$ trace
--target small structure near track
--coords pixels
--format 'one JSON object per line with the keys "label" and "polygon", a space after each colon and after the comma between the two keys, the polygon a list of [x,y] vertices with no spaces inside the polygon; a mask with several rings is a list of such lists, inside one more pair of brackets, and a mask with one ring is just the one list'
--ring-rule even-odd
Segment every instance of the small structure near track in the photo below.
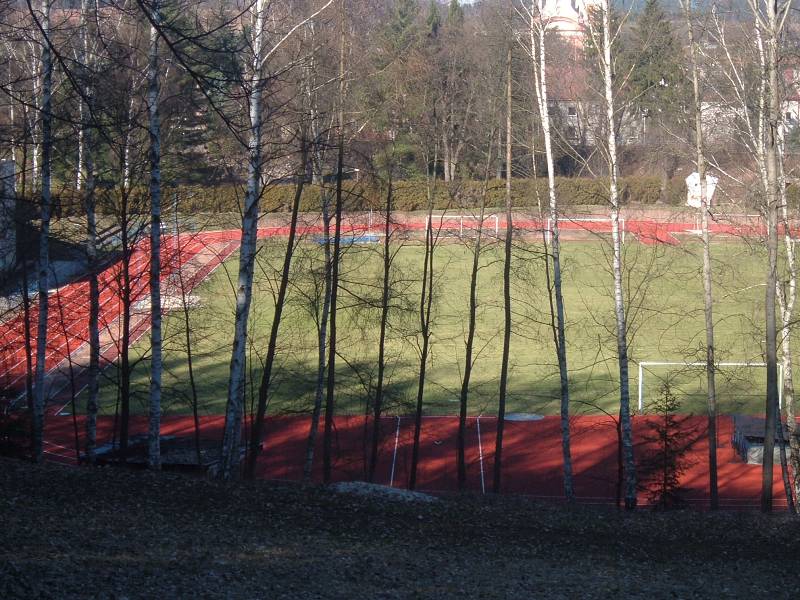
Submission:
{"label": "small structure near track", "polygon": [[16,234],[15,211],[16,207],[15,190],[15,169],[13,161],[0,161],[0,280],[16,266]]}
{"label": "small structure near track", "polygon": [[[169,435],[162,435],[160,439],[161,457],[161,470],[179,472],[195,475],[206,476],[212,478],[216,476],[220,454],[220,442],[212,440],[201,440],[196,444],[193,437]],[[127,452],[123,453],[119,447],[118,441],[98,447],[97,452],[97,464],[105,466],[118,466],[134,469],[143,469],[147,467],[148,438],[146,434],[134,435],[129,439]],[[240,458],[244,458],[247,449],[243,444],[240,449]]]}
{"label": "small structure near track", "polygon": [[[764,448],[765,418],[737,415],[734,418],[733,445],[738,455],[748,464],[761,465],[763,461]],[[780,433],[776,433],[774,449],[774,460],[776,465],[780,458]],[[786,444],[787,454],[790,440],[790,436],[784,424],[784,440]]]}

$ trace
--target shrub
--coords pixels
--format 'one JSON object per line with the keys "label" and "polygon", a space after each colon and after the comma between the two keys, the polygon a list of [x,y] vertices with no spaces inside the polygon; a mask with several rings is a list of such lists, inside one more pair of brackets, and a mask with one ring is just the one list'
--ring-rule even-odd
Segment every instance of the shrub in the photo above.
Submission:
{"label": "shrub", "polygon": [[[232,184],[211,187],[195,186],[165,187],[162,193],[166,207],[177,193],[180,209],[184,213],[226,213],[242,211],[244,187]],[[560,206],[606,206],[608,201],[608,183],[606,178],[576,178],[558,177],[555,182]],[[476,180],[464,180],[452,183],[436,182],[433,205],[436,210],[478,207],[484,183]],[[640,205],[654,205],[662,199],[660,178],[649,176],[620,177],[620,199],[623,204]],[[385,192],[375,183],[368,181],[359,182],[347,181],[345,185],[345,210],[363,210],[380,208],[385,203]],[[427,184],[421,179],[395,181],[393,194],[394,208],[399,211],[419,211],[427,208]],[[547,204],[547,178],[540,177],[536,179],[517,178],[512,181],[512,200],[515,207],[535,209],[538,201]],[[260,206],[263,212],[289,211],[295,192],[294,184],[276,184],[263,190]],[[53,213],[55,217],[81,215],[84,209],[82,195],[74,190],[59,190],[53,194]],[[113,214],[122,201],[119,188],[98,188],[97,193],[97,211],[101,214]],[[300,207],[302,212],[316,212],[320,210],[322,185],[307,183],[302,193]],[[487,183],[486,207],[497,207],[505,205],[505,181],[493,179]],[[129,211],[147,213],[148,188],[139,185],[129,191]],[[663,199],[670,204],[680,204],[685,196],[684,182],[678,178],[668,182]],[[20,199],[21,213],[32,217],[36,212],[36,196]],[[334,185],[330,182],[324,186],[327,193],[334,194]],[[790,187],[792,198],[799,194]]]}

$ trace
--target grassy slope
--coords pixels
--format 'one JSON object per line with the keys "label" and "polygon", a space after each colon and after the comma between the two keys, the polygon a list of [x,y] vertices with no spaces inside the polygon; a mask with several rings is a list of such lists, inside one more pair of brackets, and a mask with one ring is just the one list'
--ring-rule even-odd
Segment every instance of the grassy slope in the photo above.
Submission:
{"label": "grassy slope", "polygon": [[765,517],[755,514],[707,514],[687,512],[626,514],[610,509],[554,506],[511,497],[455,497],[432,504],[399,504],[332,493],[322,488],[256,483],[227,485],[174,475],[33,465],[0,458],[0,511],[4,516],[0,536],[0,597],[7,598],[439,598],[789,598],[796,588],[797,524],[787,516]]}
{"label": "grassy slope", "polygon": [[[627,285],[633,360],[702,360],[704,339],[699,244],[690,242],[676,247],[626,244]],[[615,348],[608,243],[600,241],[564,243],[565,290],[573,406],[574,411],[614,410],[617,401]],[[514,302],[515,317],[510,388],[510,410],[552,413],[558,410],[558,387],[540,246],[519,243],[515,251]],[[381,260],[378,246],[351,247],[344,262],[342,303],[346,307],[340,331],[341,366],[338,402],[340,411],[362,412],[367,388],[374,387]],[[725,361],[761,361],[763,288],[760,249],[734,241],[714,244],[718,359]],[[429,413],[455,413],[462,369],[471,254],[462,244],[445,244],[437,250],[436,318],[426,401]],[[305,411],[313,395],[316,358],[316,333],[308,306],[317,293],[309,273],[322,268],[320,248],[312,243],[300,245],[294,265],[293,285],[280,340],[279,367],[271,411]],[[231,281],[235,276],[235,256],[196,292],[204,304],[191,315],[200,396],[204,412],[219,413],[225,400],[234,303]],[[415,394],[418,364],[415,335],[422,247],[412,244],[397,250],[395,274],[397,289],[389,334],[389,399],[391,410],[406,412]],[[479,282],[478,353],[470,400],[472,413],[493,413],[496,409],[502,328],[502,274],[501,247],[494,243],[484,252]],[[261,250],[253,312],[252,338],[255,355],[264,355],[284,240],[269,240]],[[166,319],[167,352],[165,357],[168,412],[187,412],[188,385],[181,314]],[[764,369],[727,370],[719,375],[723,412],[760,411]],[[679,373],[662,368],[646,378],[646,396],[651,398],[668,375],[688,412],[700,412],[704,403],[701,372]],[[143,407],[147,392],[147,365],[141,362],[136,369],[134,391]],[[102,389],[106,410],[113,410],[115,388],[111,382]],[[635,402],[637,371],[631,368],[631,384]],[[252,380],[258,382],[258,369],[253,369]],[[146,342],[135,350],[146,353]]]}

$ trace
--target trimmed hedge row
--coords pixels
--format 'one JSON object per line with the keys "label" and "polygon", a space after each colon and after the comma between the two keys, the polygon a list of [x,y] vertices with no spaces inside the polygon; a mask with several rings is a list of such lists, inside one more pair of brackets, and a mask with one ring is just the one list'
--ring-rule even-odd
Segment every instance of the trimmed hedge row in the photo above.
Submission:
{"label": "trimmed hedge row", "polygon": [[[685,201],[685,184],[681,181],[670,181],[662,195],[660,177],[625,177],[620,180],[622,202],[626,204],[654,205],[660,201],[670,204],[679,204]],[[242,202],[242,188],[230,186],[211,188],[180,188],[179,193],[179,205],[183,212],[230,212],[239,210]],[[602,179],[576,178],[556,178],[556,184],[560,203],[565,206],[602,206],[608,203],[607,181]],[[435,209],[474,207],[479,204],[483,181],[463,181],[449,184],[439,181],[435,187]],[[395,181],[393,192],[394,209],[400,211],[424,210],[428,204],[426,182],[421,180]],[[361,210],[381,207],[385,202],[385,191],[368,184],[347,182],[345,202],[347,210]],[[536,207],[538,200],[547,203],[547,180],[515,179],[512,183],[512,196],[515,207]],[[277,185],[264,190],[260,208],[267,212],[288,210],[294,197],[294,185]],[[301,200],[301,211],[315,212],[320,210],[322,191],[318,185],[306,184]],[[502,206],[505,202],[505,181],[492,179],[487,187],[487,206]],[[332,185],[325,190],[332,194]]]}
{"label": "trimmed hedge row", "polygon": [[[214,187],[185,186],[163,189],[164,203],[170,203],[177,193],[180,211],[184,213],[215,213],[240,212],[243,200],[242,186],[226,185]],[[621,203],[630,205],[681,204],[685,198],[685,184],[680,180],[670,180],[662,193],[662,181],[659,177],[634,176],[620,178]],[[561,206],[605,206],[608,200],[607,179],[573,178],[556,178],[556,186]],[[438,180],[435,191],[435,209],[473,208],[479,204],[483,185],[482,181],[462,181],[447,184]],[[393,193],[394,209],[400,211],[424,210],[427,205],[426,181],[421,180],[395,181]],[[347,210],[362,210],[381,207],[385,201],[385,191],[371,184],[348,181],[345,186]],[[514,206],[521,208],[537,206],[538,201],[547,204],[547,179],[516,179],[511,183]],[[290,183],[267,187],[263,192],[260,205],[263,212],[287,211],[290,207],[296,189]],[[83,210],[80,194],[65,191],[54,195],[54,214],[64,216],[81,214]],[[322,188],[315,184],[306,184],[301,199],[301,212],[316,212],[320,210]],[[122,204],[118,190],[98,190],[97,207],[99,213],[111,214]],[[493,180],[488,183],[487,206],[495,207],[505,205],[505,180]],[[136,188],[129,195],[130,212],[146,212],[148,196],[147,188]],[[333,185],[325,186],[325,193],[333,194]]]}

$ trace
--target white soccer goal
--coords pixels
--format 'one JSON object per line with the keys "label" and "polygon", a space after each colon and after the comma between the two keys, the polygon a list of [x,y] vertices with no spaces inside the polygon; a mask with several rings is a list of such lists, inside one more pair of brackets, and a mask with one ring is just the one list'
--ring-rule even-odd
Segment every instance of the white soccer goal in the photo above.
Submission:
{"label": "white soccer goal", "polygon": [[[432,224],[434,231],[438,230],[450,232],[458,231],[458,236],[463,238],[465,234],[472,234],[476,233],[481,222],[480,216],[474,215],[434,215],[432,219]],[[496,214],[484,215],[483,222],[483,231],[493,232],[495,237],[499,237],[499,219]],[[427,230],[429,223],[426,215],[425,225]]]}
{"label": "white soccer goal", "polygon": [[[646,399],[646,389],[645,380],[648,373],[653,377],[658,379],[658,377],[653,371],[657,368],[663,368],[676,370],[681,369],[698,369],[698,373],[705,373],[706,362],[657,361],[643,361],[638,364],[638,409],[639,413],[643,413]],[[760,362],[721,362],[716,364],[717,374],[722,369],[744,369],[759,368],[766,369],[766,363]],[[782,364],[778,363],[779,406],[782,408],[783,392],[783,368]]]}
{"label": "white soccer goal", "polygon": [[[611,234],[613,229],[613,220],[609,217],[559,217],[558,222],[559,232],[576,231],[586,232],[594,234]],[[553,227],[553,222],[552,218],[548,218],[545,234],[547,242],[550,243],[552,237]],[[626,242],[626,223],[624,218],[619,218],[619,224],[622,244]]]}

